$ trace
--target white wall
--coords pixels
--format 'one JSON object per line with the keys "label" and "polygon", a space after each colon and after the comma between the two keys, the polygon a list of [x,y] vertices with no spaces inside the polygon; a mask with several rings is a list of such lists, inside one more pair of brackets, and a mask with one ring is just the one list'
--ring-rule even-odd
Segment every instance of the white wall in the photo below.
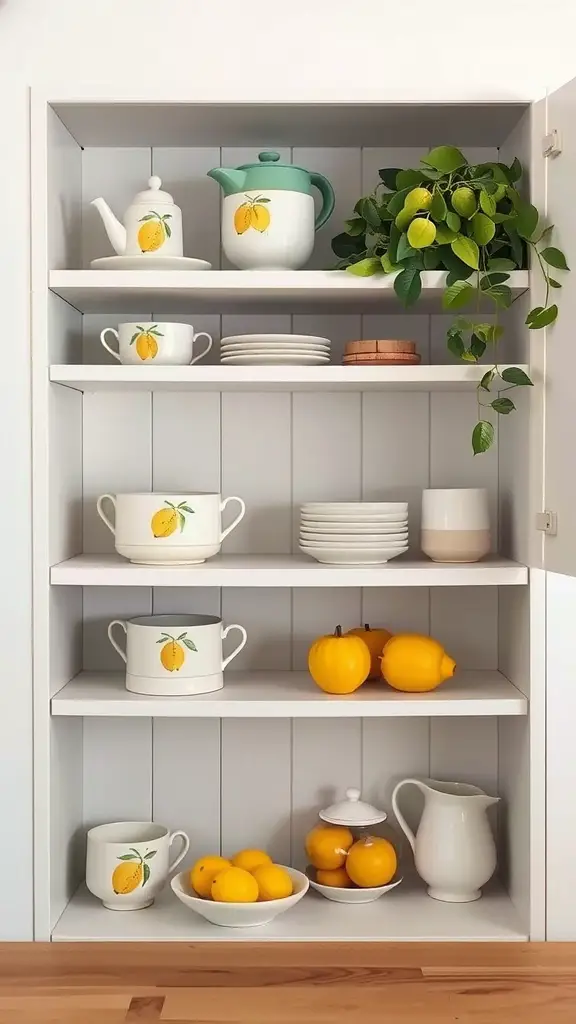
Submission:
{"label": "white wall", "polygon": [[484,51],[473,39],[468,15],[455,5],[445,10],[437,24],[429,0],[414,0],[396,9],[377,0],[293,0],[289,3],[255,0],[249,5],[223,0],[41,0],[0,0],[0,180],[2,235],[0,267],[2,370],[0,377],[0,449],[3,465],[0,535],[8,542],[0,579],[0,608],[3,631],[0,647],[0,821],[11,837],[8,843],[0,838],[0,874],[10,882],[2,886],[0,898],[0,939],[32,937],[31,855],[30,518],[29,414],[28,86],[63,81],[96,84],[117,81],[134,87],[190,81],[248,100],[304,97],[313,89],[318,98],[349,100],[529,100],[576,74],[573,46],[576,11],[571,0],[485,0],[477,12],[483,26]]}

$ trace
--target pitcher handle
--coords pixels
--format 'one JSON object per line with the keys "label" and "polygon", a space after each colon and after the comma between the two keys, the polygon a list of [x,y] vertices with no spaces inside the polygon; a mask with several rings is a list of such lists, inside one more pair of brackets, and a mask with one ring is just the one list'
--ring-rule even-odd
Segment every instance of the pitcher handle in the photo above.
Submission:
{"label": "pitcher handle", "polygon": [[241,506],[241,510],[237,517],[232,522],[224,531],[221,531],[220,541],[222,542],[240,522],[245,515],[246,507],[244,501],[239,497],[235,496],[231,496],[226,498],[221,502],[220,511],[222,513],[229,502],[234,501],[238,502]]}
{"label": "pitcher handle", "polygon": [[199,338],[204,337],[208,339],[208,343],[205,349],[198,355],[193,357],[190,363],[191,366],[207,355],[211,348],[213,343],[213,339],[209,333],[203,331],[193,335],[193,346]]}
{"label": "pitcher handle", "polygon": [[227,666],[240,652],[246,644],[247,640],[247,633],[243,626],[236,624],[232,624],[222,630],[221,637],[223,641],[226,638],[230,631],[235,629],[240,631],[242,635],[242,639],[238,645],[230,655],[222,661],[222,670],[224,670]]}
{"label": "pitcher handle", "polygon": [[110,500],[116,512],[116,501],[114,496],[110,494],[103,494],[97,500],[96,505],[98,514],[113,535],[115,535],[115,526],[108,518],[103,510],[102,504],[105,499]]}
{"label": "pitcher handle", "polygon": [[171,873],[183,859],[187,853],[190,845],[190,840],[186,833],[180,830],[170,833],[169,842],[170,847],[176,838],[180,838],[183,843],[182,849],[173,862],[169,865],[168,872]]}
{"label": "pitcher handle", "polygon": [[127,623],[122,620],[114,620],[109,623],[107,630],[109,641],[114,648],[126,664],[127,662],[127,653],[123,650],[115,639],[112,633],[112,628],[116,625],[121,627],[127,636]]}
{"label": "pitcher handle", "polygon": [[315,220],[315,232],[324,225],[331,215],[333,211],[335,203],[335,196],[334,191],[329,181],[321,174],[313,171],[310,175],[311,184],[319,189],[322,197],[322,206]]}
{"label": "pitcher handle", "polygon": [[119,336],[118,331],[111,327],[107,327],[101,332],[100,336],[100,340],[102,345],[116,360],[121,361],[119,353],[112,349],[108,344],[105,339],[107,333],[109,332],[114,335],[119,344]]}
{"label": "pitcher handle", "polygon": [[413,778],[408,778],[399,782],[395,787],[392,794],[392,805],[394,813],[401,828],[409,842],[413,852],[415,852],[416,837],[408,825],[403,815],[399,809],[398,804],[397,796],[400,789],[407,784],[412,784],[418,787],[425,794],[428,788],[420,780]]}

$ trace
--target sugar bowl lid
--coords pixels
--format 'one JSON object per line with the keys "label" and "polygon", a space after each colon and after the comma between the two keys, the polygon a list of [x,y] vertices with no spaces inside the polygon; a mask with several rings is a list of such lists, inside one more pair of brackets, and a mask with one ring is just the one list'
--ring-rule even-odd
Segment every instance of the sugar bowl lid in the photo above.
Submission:
{"label": "sugar bowl lid", "polygon": [[346,792],[346,799],[334,804],[319,812],[319,818],[331,824],[353,827],[369,826],[378,824],[386,820],[387,816],[386,812],[379,810],[371,804],[365,802],[360,799],[361,793],[358,788],[348,788]]}
{"label": "sugar bowl lid", "polygon": [[135,196],[133,202],[135,204],[168,203],[173,204],[174,201],[172,195],[166,192],[161,189],[161,178],[153,174],[148,181],[149,189],[138,192]]}

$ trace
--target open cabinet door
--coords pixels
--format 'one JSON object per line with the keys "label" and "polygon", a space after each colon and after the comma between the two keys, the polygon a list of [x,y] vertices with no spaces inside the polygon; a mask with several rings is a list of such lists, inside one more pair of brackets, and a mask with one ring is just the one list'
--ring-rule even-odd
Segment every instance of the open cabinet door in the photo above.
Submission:
{"label": "open cabinet door", "polygon": [[[574,439],[576,432],[576,184],[576,78],[550,95],[547,102],[547,132],[558,131],[561,142],[561,154],[546,159],[548,223],[555,225],[552,244],[563,250],[572,274],[551,271],[553,277],[562,281],[562,290],[552,290],[550,301],[559,304],[559,315],[556,324],[547,329],[545,383],[544,508],[557,514],[557,535],[544,538],[544,569],[576,577],[576,473],[574,465]],[[535,139],[535,146],[542,140]]]}

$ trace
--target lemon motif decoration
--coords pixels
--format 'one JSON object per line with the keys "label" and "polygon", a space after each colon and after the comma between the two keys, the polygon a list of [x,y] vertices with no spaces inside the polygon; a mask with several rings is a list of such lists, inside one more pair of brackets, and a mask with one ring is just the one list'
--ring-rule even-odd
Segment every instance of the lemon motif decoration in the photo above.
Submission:
{"label": "lemon motif decoration", "polygon": [[130,345],[136,343],[136,352],[141,360],[154,359],[158,353],[158,347],[157,338],[165,336],[157,328],[155,323],[152,327],[146,329],[138,325],[136,331],[133,335],[130,341]]}
{"label": "lemon motif decoration", "polygon": [[160,639],[155,643],[163,645],[160,654],[160,659],[163,666],[166,670],[171,672],[180,670],[184,664],[186,655],[182,646],[182,642],[189,650],[195,652],[198,650],[193,641],[188,638],[186,631],[175,638],[171,635],[163,632]]}
{"label": "lemon motif decoration", "polygon": [[155,538],[166,537],[171,536],[176,530],[179,524],[181,533],[183,531],[186,523],[186,514],[194,514],[194,510],[185,502],[176,505],[166,500],[165,503],[169,508],[159,510],[154,513],[151,520],[151,528]]}
{"label": "lemon motif decoration", "polygon": [[248,202],[241,204],[237,209],[234,216],[234,226],[237,234],[240,235],[244,233],[251,227],[262,233],[269,227],[271,220],[270,213],[264,204],[270,203],[270,199],[263,196],[257,196],[253,198],[247,196]]}
{"label": "lemon motif decoration", "polygon": [[155,850],[149,851],[142,857],[136,848],[130,848],[130,852],[117,858],[122,862],[114,870],[112,876],[112,887],[115,894],[125,895],[131,893],[136,889],[145,885],[150,877],[150,867],[148,863],[156,854]]}
{"label": "lemon motif decoration", "polygon": [[154,252],[161,248],[167,238],[171,238],[171,229],[168,221],[172,215],[168,214],[161,215],[155,211],[151,210],[140,219],[141,226],[138,232],[138,244],[142,252]]}

